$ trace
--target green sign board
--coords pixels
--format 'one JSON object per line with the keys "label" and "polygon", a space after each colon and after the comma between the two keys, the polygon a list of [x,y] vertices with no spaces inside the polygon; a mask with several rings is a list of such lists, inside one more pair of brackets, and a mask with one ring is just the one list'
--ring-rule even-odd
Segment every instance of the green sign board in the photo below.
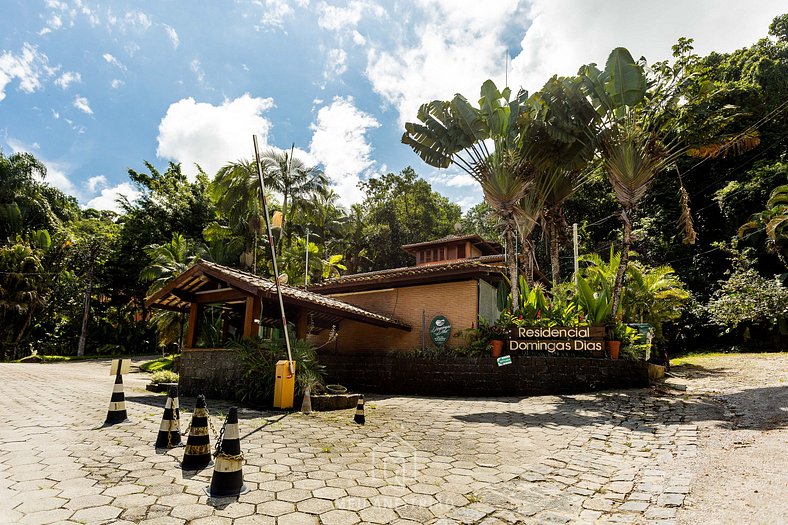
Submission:
{"label": "green sign board", "polygon": [[512,361],[511,356],[507,355],[496,358],[498,366],[502,366],[512,364]]}
{"label": "green sign board", "polygon": [[433,318],[430,324],[429,331],[431,339],[435,345],[442,346],[446,343],[451,335],[451,325],[446,317],[439,315]]}

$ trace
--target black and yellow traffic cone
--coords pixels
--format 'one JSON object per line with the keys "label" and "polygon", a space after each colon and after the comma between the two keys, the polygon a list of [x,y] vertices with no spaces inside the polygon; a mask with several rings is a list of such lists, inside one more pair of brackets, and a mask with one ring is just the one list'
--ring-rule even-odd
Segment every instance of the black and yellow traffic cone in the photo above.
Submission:
{"label": "black and yellow traffic cone", "polygon": [[353,421],[358,424],[363,425],[365,424],[364,401],[364,396],[360,394],[358,401],[355,415]]}
{"label": "black and yellow traffic cone", "polygon": [[181,465],[183,470],[199,470],[208,466],[212,463],[211,459],[210,438],[208,424],[208,417],[205,396],[200,394],[197,398],[195,409],[193,413],[191,423],[189,427],[188,436],[184,452],[183,460]]}
{"label": "black and yellow traffic cone", "polygon": [[105,421],[105,425],[110,425],[126,421],[128,420],[125,404],[125,398],[121,373],[117,373],[109,406],[107,416]]}
{"label": "black and yellow traffic cone", "polygon": [[244,493],[249,490],[244,484],[242,468],[244,459],[241,451],[238,424],[237,408],[233,407],[229,412],[221,432],[221,437],[215,453],[215,464],[210,486],[205,489],[210,497],[234,497]]}
{"label": "black and yellow traffic cone", "polygon": [[171,387],[166,401],[163,415],[155,446],[157,448],[173,448],[181,443],[181,437],[179,423],[179,409],[177,387]]}

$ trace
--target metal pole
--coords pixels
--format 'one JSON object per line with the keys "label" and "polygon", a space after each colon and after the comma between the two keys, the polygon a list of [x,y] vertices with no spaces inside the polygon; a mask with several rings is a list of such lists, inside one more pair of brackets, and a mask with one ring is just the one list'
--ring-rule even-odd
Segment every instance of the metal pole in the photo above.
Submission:
{"label": "metal pole", "polygon": [[259,153],[257,137],[253,134],[253,142],[262,202],[272,260],[274,275],[274,279],[281,315],[282,324],[285,340],[289,366],[291,375],[296,373],[293,364],[288,330],[286,317],[281,290],[279,279],[279,272],[276,257],[276,253],[269,216],[264,182],[261,163]]}
{"label": "metal pole", "polygon": [[306,246],[305,253],[306,251],[305,260],[305,268],[304,287],[306,288],[308,284],[308,274],[309,268],[308,270],[309,258],[309,234],[310,232],[308,228],[306,228]]}
{"label": "metal pole", "polygon": [[573,222],[573,239],[574,261],[574,279],[576,287],[579,271],[578,255],[579,251],[578,242],[578,224]]}

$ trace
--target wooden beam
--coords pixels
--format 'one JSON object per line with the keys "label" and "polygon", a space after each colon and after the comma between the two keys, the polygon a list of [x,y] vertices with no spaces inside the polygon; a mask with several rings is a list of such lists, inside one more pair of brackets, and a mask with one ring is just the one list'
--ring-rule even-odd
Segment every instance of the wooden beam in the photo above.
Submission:
{"label": "wooden beam", "polygon": [[222,290],[201,292],[192,294],[192,300],[189,302],[196,302],[200,304],[219,303],[227,302],[232,300],[247,299],[251,295],[244,291],[233,289],[228,290]]}
{"label": "wooden beam", "polygon": [[185,346],[192,349],[195,345],[197,336],[197,327],[199,319],[200,305],[196,303],[192,303],[190,308],[190,312],[188,326],[187,337]]}

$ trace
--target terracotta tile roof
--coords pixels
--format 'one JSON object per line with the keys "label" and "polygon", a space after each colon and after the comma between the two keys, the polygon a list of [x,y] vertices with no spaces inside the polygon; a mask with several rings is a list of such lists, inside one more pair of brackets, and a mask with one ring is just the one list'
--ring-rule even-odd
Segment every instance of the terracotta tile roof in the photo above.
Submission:
{"label": "terracotta tile roof", "polygon": [[419,248],[440,244],[444,244],[455,241],[470,241],[475,245],[484,247],[484,249],[492,253],[500,253],[501,249],[501,244],[491,241],[487,241],[477,234],[464,234],[462,235],[452,234],[439,239],[404,245],[400,247],[408,253],[412,253]]}
{"label": "terracotta tile roof", "polygon": [[[276,288],[273,281],[247,272],[206,261],[199,261],[158,292],[146,299],[146,304],[150,307],[167,307],[171,309],[184,306],[179,303],[188,303],[176,297],[172,292],[178,289],[189,292],[195,291],[205,284],[205,280],[199,278],[199,273],[225,282],[229,285],[257,295],[275,296]],[[288,285],[280,285],[284,302],[307,308],[316,307],[342,317],[348,317],[360,320],[366,320],[375,324],[400,328],[410,330],[410,325],[401,321],[378,314],[330,297]]]}
{"label": "terracotta tile roof", "polygon": [[501,260],[501,255],[494,255],[433,265],[415,266],[405,267],[348,275],[326,281],[319,284],[310,285],[310,290],[320,293],[330,293],[341,288],[346,288],[352,285],[373,285],[378,284],[383,287],[405,280],[409,282],[424,281],[420,284],[429,284],[435,282],[440,277],[468,276],[501,273],[503,267],[492,264],[485,264],[485,262],[496,262]]}

